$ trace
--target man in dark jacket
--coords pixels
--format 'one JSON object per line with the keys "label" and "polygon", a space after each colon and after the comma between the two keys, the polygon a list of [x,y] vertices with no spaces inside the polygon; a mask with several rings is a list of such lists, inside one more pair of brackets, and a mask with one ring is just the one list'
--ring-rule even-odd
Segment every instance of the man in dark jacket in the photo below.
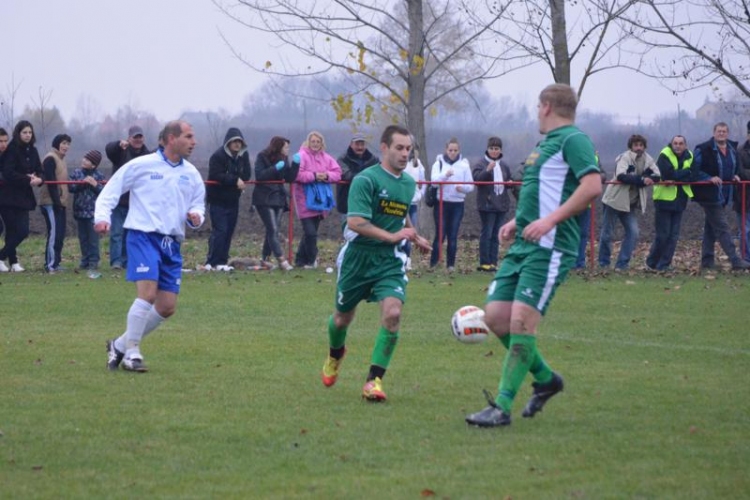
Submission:
{"label": "man in dark jacket", "polygon": [[[745,261],[750,261],[750,184],[743,183],[736,191],[735,202],[735,208],[740,234],[744,234],[744,240],[740,245],[741,255]],[[747,124],[747,139],[743,145],[738,149],[738,175],[741,181],[750,181],[750,120]],[[744,226],[742,217],[743,199],[743,190],[744,192],[744,207],[745,211]]]}
{"label": "man in dark jacket", "polygon": [[701,264],[702,269],[715,268],[714,246],[717,240],[730,260],[733,270],[745,270],[750,268],[750,263],[746,262],[737,254],[726,216],[725,208],[729,201],[733,199],[733,186],[730,182],[740,180],[737,174],[737,143],[728,140],[729,130],[727,123],[719,122],[713,128],[713,138],[696,146],[694,153],[693,172],[693,180],[706,183],[693,186],[694,200],[703,208],[705,215],[702,249]]}
{"label": "man in dark jacket", "polygon": [[348,211],[348,196],[351,182],[355,176],[367,168],[379,163],[379,158],[371,153],[368,149],[366,139],[363,134],[357,133],[352,138],[345,154],[338,158],[338,162],[342,170],[342,176],[341,181],[346,183],[339,184],[337,187],[336,207],[339,212],[345,216]]}
{"label": "man in dark jacket", "polygon": [[245,182],[251,179],[251,166],[246,144],[241,131],[237,128],[229,128],[225,136],[224,144],[213,153],[209,160],[208,182],[206,193],[212,227],[208,245],[208,253],[204,270],[212,270],[231,271],[232,269],[228,264],[231,242],[238,218],[240,196],[246,188]]}
{"label": "man in dark jacket", "polygon": [[[142,128],[136,124],[129,128],[127,139],[109,142],[105,147],[105,152],[112,165],[112,176],[122,166],[133,159],[151,153],[144,143],[144,134]],[[128,213],[129,201],[129,193],[122,195],[118,204],[112,213],[110,232],[110,265],[112,269],[124,269],[127,262],[126,241],[127,231],[123,226]]]}

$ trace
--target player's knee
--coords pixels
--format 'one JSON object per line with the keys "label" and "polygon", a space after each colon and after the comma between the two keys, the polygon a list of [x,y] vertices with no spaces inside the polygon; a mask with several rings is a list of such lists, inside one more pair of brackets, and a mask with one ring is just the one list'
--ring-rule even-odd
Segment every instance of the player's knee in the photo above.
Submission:
{"label": "player's knee", "polygon": [[349,326],[352,322],[354,318],[355,313],[352,311],[344,313],[338,311],[334,311],[333,318],[334,326],[338,329],[344,328]]}
{"label": "player's knee", "polygon": [[485,317],[485,323],[490,330],[497,336],[500,337],[506,334],[510,331],[510,322],[508,317],[504,315],[494,314],[489,313],[491,312],[486,312]]}
{"label": "player's knee", "polygon": [[398,308],[390,308],[383,311],[382,323],[384,327],[390,331],[398,331],[400,325],[401,309],[400,307]]}
{"label": "player's knee", "polygon": [[513,318],[510,322],[510,332],[516,334],[535,334],[535,325],[528,321],[523,318]]}
{"label": "player's knee", "polygon": [[174,314],[176,310],[176,304],[165,304],[157,302],[154,307],[156,311],[161,317],[166,319]]}

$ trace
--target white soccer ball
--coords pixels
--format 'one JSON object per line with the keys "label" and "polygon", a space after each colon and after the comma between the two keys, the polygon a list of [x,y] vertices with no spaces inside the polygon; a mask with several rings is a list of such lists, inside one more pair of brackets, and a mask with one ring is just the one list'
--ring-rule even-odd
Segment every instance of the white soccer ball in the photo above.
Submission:
{"label": "white soccer ball", "polygon": [[452,333],[456,339],[463,343],[472,344],[484,342],[490,332],[484,321],[484,310],[476,306],[468,305],[460,308],[453,314],[451,322]]}

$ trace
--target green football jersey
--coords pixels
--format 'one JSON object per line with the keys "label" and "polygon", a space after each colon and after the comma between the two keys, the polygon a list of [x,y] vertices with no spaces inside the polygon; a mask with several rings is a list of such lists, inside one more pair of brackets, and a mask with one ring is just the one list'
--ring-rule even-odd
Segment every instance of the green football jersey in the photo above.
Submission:
{"label": "green football jersey", "polygon": [[[397,232],[405,226],[405,221],[416,187],[416,182],[412,176],[404,173],[397,177],[386,170],[379,163],[366,169],[355,177],[352,182],[348,199],[348,216],[358,216],[368,220],[377,227],[393,233]],[[382,241],[361,236],[347,227],[343,233],[346,240],[355,244],[372,247],[390,247],[394,245]]]}
{"label": "green football jersey", "polygon": [[[524,246],[535,245],[522,239],[521,234],[528,224],[549,214],[565,203],[578,186],[580,177],[599,171],[592,142],[582,131],[573,125],[568,125],[550,131],[525,161],[522,184],[515,216],[517,227],[515,244]],[[577,220],[573,217],[561,222],[539,241],[538,246],[577,256],[580,237],[580,232]]]}

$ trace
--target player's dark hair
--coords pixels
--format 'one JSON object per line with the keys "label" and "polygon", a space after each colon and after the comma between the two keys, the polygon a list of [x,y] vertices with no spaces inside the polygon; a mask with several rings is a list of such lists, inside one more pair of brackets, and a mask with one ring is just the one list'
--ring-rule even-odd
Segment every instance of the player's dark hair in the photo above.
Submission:
{"label": "player's dark hair", "polygon": [[0,136],[6,136],[10,135],[8,133],[4,128],[0,127]]}
{"label": "player's dark hair", "polygon": [[397,134],[407,136],[411,136],[409,130],[402,126],[398,125],[390,125],[385,128],[381,137],[380,142],[385,144],[390,147],[393,141],[393,136]]}
{"label": "player's dark hair", "polygon": [[176,138],[182,136],[182,125],[186,123],[185,121],[181,120],[174,120],[167,123],[164,128],[162,132],[162,137],[164,142],[167,143],[170,135],[174,136]]}

